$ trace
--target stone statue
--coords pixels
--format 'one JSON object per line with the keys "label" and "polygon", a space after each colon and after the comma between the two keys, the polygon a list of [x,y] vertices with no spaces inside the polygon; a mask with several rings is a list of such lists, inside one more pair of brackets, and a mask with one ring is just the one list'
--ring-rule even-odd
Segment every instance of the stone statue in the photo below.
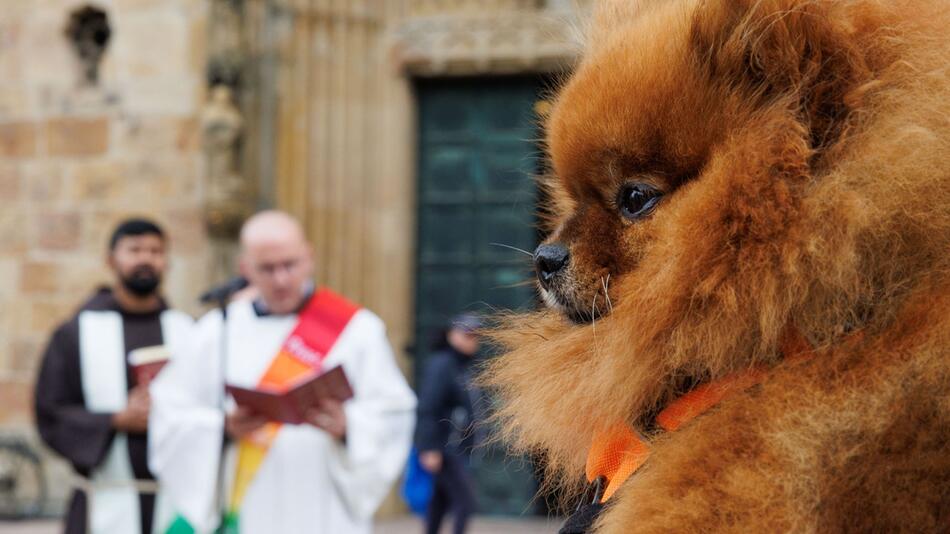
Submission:
{"label": "stone statue", "polygon": [[201,115],[201,122],[206,160],[207,191],[206,212],[206,221],[209,233],[213,238],[236,239],[240,226],[245,218],[253,212],[253,189],[246,179],[241,176],[237,168],[239,143],[243,126],[243,120],[240,112],[234,104],[232,90],[224,85],[217,85],[210,90],[210,98]]}

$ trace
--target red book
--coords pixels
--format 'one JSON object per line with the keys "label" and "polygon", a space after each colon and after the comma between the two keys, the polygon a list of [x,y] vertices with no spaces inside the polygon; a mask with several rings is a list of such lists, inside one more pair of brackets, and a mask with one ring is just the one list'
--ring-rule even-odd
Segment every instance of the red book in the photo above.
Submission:
{"label": "red book", "polygon": [[316,406],[322,398],[331,398],[342,402],[353,397],[353,392],[349,382],[341,366],[337,366],[324,373],[308,376],[286,391],[281,391],[274,389],[251,389],[230,385],[225,387],[239,406],[246,407],[274,422],[297,424],[303,423],[306,411]]}
{"label": "red book", "polygon": [[170,353],[164,345],[155,345],[157,346],[144,347],[132,350],[129,355],[128,360],[133,369],[138,384],[147,386],[168,362],[170,357]]}

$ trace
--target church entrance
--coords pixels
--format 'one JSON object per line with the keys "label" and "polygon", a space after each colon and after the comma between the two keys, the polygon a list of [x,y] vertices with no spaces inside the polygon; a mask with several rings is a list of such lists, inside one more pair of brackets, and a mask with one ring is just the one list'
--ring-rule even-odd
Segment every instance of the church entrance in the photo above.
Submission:
{"label": "church entrance", "polygon": [[[462,311],[486,312],[530,309],[536,305],[531,256],[517,250],[533,251],[538,242],[536,218],[538,192],[533,179],[540,166],[539,132],[535,111],[543,84],[537,77],[420,80],[417,84],[419,141],[418,150],[417,233],[415,262],[415,367],[417,380],[429,351],[433,334],[452,316]],[[502,445],[479,447],[473,458],[481,514],[518,515],[530,513],[537,486],[531,461],[507,457]]]}

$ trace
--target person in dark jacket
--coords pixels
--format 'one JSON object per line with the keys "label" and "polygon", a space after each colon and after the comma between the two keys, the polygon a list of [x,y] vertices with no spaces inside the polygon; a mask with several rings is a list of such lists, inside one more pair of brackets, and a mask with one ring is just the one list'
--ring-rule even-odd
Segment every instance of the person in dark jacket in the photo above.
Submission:
{"label": "person in dark jacket", "polygon": [[446,513],[451,510],[454,517],[453,532],[459,534],[464,533],[468,521],[475,508],[474,486],[468,467],[471,450],[477,443],[474,426],[479,393],[472,384],[475,356],[479,347],[478,330],[481,326],[478,316],[463,314],[453,319],[446,331],[439,349],[430,356],[425,366],[419,393],[416,444],[422,467],[434,475],[433,494],[426,513],[426,534],[436,534]]}

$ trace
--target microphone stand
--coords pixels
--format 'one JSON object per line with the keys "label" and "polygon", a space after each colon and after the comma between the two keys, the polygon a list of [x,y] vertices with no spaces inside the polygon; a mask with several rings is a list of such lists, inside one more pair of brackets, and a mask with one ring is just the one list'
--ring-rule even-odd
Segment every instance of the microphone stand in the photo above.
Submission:
{"label": "microphone stand", "polygon": [[[233,294],[242,289],[248,285],[245,279],[239,277],[233,279],[218,287],[214,288],[203,295],[200,300],[205,304],[214,302],[221,315],[220,354],[220,361],[219,370],[222,382],[219,407],[226,423],[227,411],[226,407],[227,399],[226,387],[229,356],[228,315],[228,305]],[[227,507],[225,482],[226,478],[225,456],[229,439],[225,429],[222,438],[222,448],[219,456],[216,495],[218,511],[221,515],[221,522],[215,531],[219,534],[226,534],[228,526],[226,522]]]}
{"label": "microphone stand", "polygon": [[228,304],[233,292],[222,292],[218,294],[217,306],[222,316],[220,346],[220,370],[222,379],[220,409],[224,418],[224,425],[221,451],[219,457],[217,483],[217,496],[218,506],[221,516],[221,522],[215,531],[223,534],[227,531],[227,510],[225,481],[227,477],[225,472],[226,456],[229,439],[226,428],[227,422],[227,394],[226,389],[229,354],[228,331]]}

